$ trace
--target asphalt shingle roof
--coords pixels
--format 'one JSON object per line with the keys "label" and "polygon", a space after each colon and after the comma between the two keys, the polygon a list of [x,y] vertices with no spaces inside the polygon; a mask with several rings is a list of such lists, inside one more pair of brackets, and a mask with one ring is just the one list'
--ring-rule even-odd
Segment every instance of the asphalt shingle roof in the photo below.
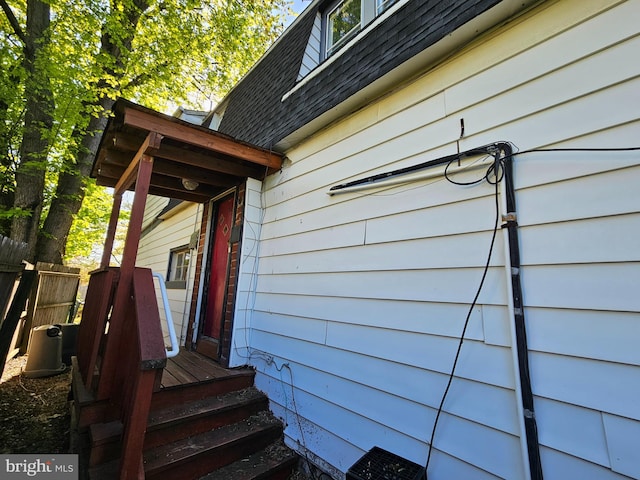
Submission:
{"label": "asphalt shingle roof", "polygon": [[280,40],[229,94],[227,107],[219,130],[241,140],[269,149],[280,140],[320,115],[333,108],[354,94],[501,1],[497,0],[411,0],[373,29],[359,34],[367,36],[346,46],[343,54],[283,100],[283,96],[294,88],[304,53],[318,10],[322,11],[322,6],[307,9],[299,20],[288,30]]}

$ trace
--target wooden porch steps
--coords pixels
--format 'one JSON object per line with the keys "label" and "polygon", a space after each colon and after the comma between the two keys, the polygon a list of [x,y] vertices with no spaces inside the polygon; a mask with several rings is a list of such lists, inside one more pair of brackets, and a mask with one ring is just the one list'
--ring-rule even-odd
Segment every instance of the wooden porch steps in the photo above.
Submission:
{"label": "wooden porch steps", "polygon": [[147,479],[180,480],[188,478],[197,478],[240,459],[256,450],[264,448],[280,438],[282,431],[282,425],[273,417],[266,414],[260,416],[254,416],[240,422],[201,434],[192,436],[171,444],[164,445],[145,453],[145,470]]}
{"label": "wooden porch steps", "polygon": [[[197,479],[219,468],[224,467],[256,452],[266,448],[281,438],[282,427],[279,421],[266,412],[236,423],[206,432],[191,436],[146,450],[144,454],[145,479],[179,480]],[[90,469],[90,479],[109,480],[117,478],[118,459]],[[256,464],[254,468],[258,468],[269,474],[270,470],[267,465]],[[288,473],[294,468],[293,464]]]}
{"label": "wooden porch steps", "polygon": [[[227,370],[226,374],[195,383],[171,386],[154,393],[144,442],[143,459],[146,479],[185,480],[203,478],[207,480],[286,480],[296,468],[297,456],[282,444],[282,424],[268,410],[267,397],[253,387],[254,371],[247,369]],[[95,423],[89,426],[89,479],[94,480],[111,480],[117,478],[121,441],[122,425],[118,420],[104,423]]]}
{"label": "wooden porch steps", "polygon": [[[149,416],[144,445],[145,450],[165,444],[241,421],[268,408],[268,402],[265,396],[254,388],[250,387],[236,392],[232,392],[154,411]],[[122,430],[122,423],[118,421],[90,425],[91,452],[89,462],[89,466],[96,466],[118,457],[121,446],[120,437]]]}

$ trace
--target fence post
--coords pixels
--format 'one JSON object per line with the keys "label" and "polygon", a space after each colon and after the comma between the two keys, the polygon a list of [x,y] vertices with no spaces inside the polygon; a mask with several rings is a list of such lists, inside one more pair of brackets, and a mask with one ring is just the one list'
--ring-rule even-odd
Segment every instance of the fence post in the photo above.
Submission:
{"label": "fence post", "polygon": [[0,328],[0,376],[2,374],[13,338],[15,330],[18,324],[31,290],[36,274],[35,270],[25,270],[22,274],[21,280],[5,320]]}

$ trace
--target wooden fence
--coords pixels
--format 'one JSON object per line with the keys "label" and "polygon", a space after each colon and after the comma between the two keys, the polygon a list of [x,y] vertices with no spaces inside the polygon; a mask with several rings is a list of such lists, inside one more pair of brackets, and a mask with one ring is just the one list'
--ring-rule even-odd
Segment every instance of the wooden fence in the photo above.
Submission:
{"label": "wooden fence", "polygon": [[16,346],[19,340],[19,333],[16,328],[22,316],[34,277],[33,270],[25,271],[26,264],[22,261],[27,256],[28,244],[15,242],[0,235],[0,375],[4,369],[6,359],[14,356],[17,352]]}
{"label": "wooden fence", "polygon": [[36,283],[32,290],[26,317],[22,329],[22,334],[20,346],[20,353],[26,353],[28,349],[29,336],[31,329],[38,326],[65,323],[74,319],[69,317],[75,311],[75,307],[80,275],[80,268],[44,263],[37,263],[35,268],[37,275]]}
{"label": "wooden fence", "polygon": [[5,317],[5,315],[8,307],[15,293],[19,281],[20,275],[25,266],[23,261],[26,257],[28,248],[27,244],[15,242],[7,238],[0,235],[0,325]]}

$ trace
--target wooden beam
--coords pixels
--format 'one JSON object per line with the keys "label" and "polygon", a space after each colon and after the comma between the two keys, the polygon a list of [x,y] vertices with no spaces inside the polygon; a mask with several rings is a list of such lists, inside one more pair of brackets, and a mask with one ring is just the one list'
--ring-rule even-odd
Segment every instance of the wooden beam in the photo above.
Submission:
{"label": "wooden beam", "polygon": [[[154,159],[154,173],[160,175],[176,178],[191,178],[203,185],[208,185],[224,187],[236,186],[240,181],[242,177],[235,177],[217,173],[193,167],[188,169],[176,163],[160,159]],[[98,184],[106,186],[114,186],[117,181],[122,175],[124,171],[123,167],[110,164],[106,164],[101,167],[102,168]],[[153,185],[156,177],[153,176],[151,183]],[[110,178],[113,182],[108,182]]]}
{"label": "wooden beam", "polygon": [[[193,190],[187,190],[182,183],[182,178],[179,178],[171,176],[166,176],[153,173],[151,181],[151,186],[165,189],[178,192],[186,192],[199,195],[203,195],[211,197],[219,189],[216,189],[210,185],[204,184],[200,184]],[[226,185],[216,185],[219,187],[223,186],[228,187],[236,185],[237,181],[235,183]]]}
{"label": "wooden beam", "polygon": [[[212,153],[207,154],[164,143],[162,143],[159,150],[148,152],[155,157],[175,161],[183,164],[238,176],[257,178],[261,178],[266,174],[266,169],[262,166],[254,163],[248,164],[244,163],[238,159],[233,159],[221,158]],[[133,135],[122,132],[117,132],[114,137],[114,149],[107,153],[107,162],[113,158],[117,159],[119,155],[124,155],[118,151],[133,151],[137,150],[139,143],[139,138]]]}
{"label": "wooden beam", "polygon": [[114,193],[114,199],[109,224],[101,261],[100,268],[105,268],[109,266],[111,255],[112,253],[121,206],[122,198],[122,194]]}
{"label": "wooden beam", "polygon": [[130,162],[132,157],[131,153],[128,153],[112,149],[104,149],[101,151],[105,152],[102,156],[101,162],[100,166],[107,164],[111,164],[126,167]]}
{"label": "wooden beam", "polygon": [[221,188],[216,191],[215,189],[211,190],[215,193],[208,195],[196,194],[186,191],[187,190],[180,192],[159,187],[151,186],[149,192],[150,194],[161,197],[178,199],[195,203],[204,203],[210,200],[217,195],[225,191],[227,189]]}
{"label": "wooden beam", "polygon": [[133,183],[137,174],[139,164],[144,156],[147,155],[148,150],[159,148],[162,138],[157,132],[151,131],[147,136],[142,144],[115,186],[114,189],[117,194],[120,194],[127,190]]}
{"label": "wooden beam", "polygon": [[136,128],[156,132],[166,137],[245,160],[275,169],[281,168],[282,162],[282,156],[264,149],[247,145],[214,131],[206,131],[181,123],[170,118],[138,110],[131,107],[125,107],[123,123]]}

